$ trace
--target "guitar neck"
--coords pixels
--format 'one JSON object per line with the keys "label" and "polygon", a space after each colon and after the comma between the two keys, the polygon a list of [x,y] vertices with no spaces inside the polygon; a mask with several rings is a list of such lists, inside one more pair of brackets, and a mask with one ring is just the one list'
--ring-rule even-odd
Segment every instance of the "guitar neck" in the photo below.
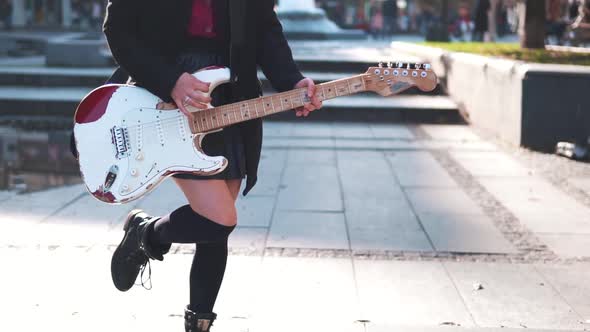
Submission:
{"label": "guitar neck", "polygon": [[[204,110],[200,110],[195,108],[188,108],[193,114],[194,121],[191,126],[191,131],[196,134],[213,131],[225,127],[238,123],[279,113],[297,108],[302,106],[310,100],[307,94],[307,88],[299,88],[265,97],[261,97]],[[362,92],[367,91],[364,74],[316,85],[316,94],[320,101],[323,101]]]}

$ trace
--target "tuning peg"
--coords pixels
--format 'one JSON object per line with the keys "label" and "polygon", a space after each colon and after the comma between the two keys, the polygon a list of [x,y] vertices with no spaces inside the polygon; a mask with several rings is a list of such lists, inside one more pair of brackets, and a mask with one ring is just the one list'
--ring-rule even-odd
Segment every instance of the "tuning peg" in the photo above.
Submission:
{"label": "tuning peg", "polygon": [[422,68],[422,64],[418,63],[416,63],[415,66],[415,68],[419,70],[420,69]]}
{"label": "tuning peg", "polygon": [[383,62],[379,62],[378,65],[379,68],[383,68],[383,64],[384,66]]}
{"label": "tuning peg", "polygon": [[429,64],[424,64],[424,69],[427,70],[431,70],[431,65]]}
{"label": "tuning peg", "polygon": [[394,64],[393,62],[388,62],[387,64],[388,68],[393,68]]}

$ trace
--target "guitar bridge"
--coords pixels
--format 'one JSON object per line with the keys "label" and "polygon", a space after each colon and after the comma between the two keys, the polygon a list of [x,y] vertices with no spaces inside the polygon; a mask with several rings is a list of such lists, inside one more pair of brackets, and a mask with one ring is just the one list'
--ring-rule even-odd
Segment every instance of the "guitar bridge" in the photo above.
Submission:
{"label": "guitar bridge", "polygon": [[115,155],[118,160],[122,159],[130,156],[131,148],[131,144],[129,138],[129,134],[127,128],[123,127],[114,127],[110,129],[111,133],[112,143],[115,149]]}

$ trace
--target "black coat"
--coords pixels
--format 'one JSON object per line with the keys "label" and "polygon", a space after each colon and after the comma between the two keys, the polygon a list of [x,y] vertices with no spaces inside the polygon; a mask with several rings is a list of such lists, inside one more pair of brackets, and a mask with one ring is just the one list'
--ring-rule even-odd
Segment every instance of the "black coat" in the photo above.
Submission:
{"label": "black coat", "polygon": [[[183,73],[175,64],[175,59],[183,49],[188,37],[186,33],[192,11],[193,0],[109,0],[103,30],[115,60],[138,84],[165,101],[171,101],[171,92],[179,76]],[[234,84],[234,97],[241,99],[255,98],[262,94],[257,76],[258,65],[276,90],[283,91],[292,89],[296,83],[303,78],[293,59],[291,51],[283,34],[281,25],[274,11],[274,0],[213,0],[216,14],[216,30],[221,41],[230,43],[230,65],[232,75],[238,79]],[[256,182],[262,139],[262,119],[257,119],[241,123],[246,151],[247,184],[244,194],[248,192]]]}

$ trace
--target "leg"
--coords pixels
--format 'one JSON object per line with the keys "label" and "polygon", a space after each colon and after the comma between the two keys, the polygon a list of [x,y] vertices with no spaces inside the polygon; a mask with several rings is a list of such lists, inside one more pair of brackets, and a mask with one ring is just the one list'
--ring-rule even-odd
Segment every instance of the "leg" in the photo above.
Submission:
{"label": "leg", "polygon": [[[206,233],[210,229],[201,226],[206,225],[199,219],[208,219],[222,227],[235,227],[237,220],[234,202],[238,194],[241,182],[240,180],[190,180],[174,178],[190,203],[174,211],[157,222],[154,233],[158,237],[157,241],[188,241],[192,238],[196,246],[196,252],[193,259],[190,275],[190,303],[187,309],[196,313],[212,313],[213,308],[225,273],[228,253],[227,236],[204,239],[202,234],[197,233]],[[186,234],[196,233],[187,238]]]}
{"label": "leg", "polygon": [[[196,312],[211,313],[221,285],[225,271],[227,261],[228,251],[227,242],[222,243],[207,243],[197,244],[196,253],[193,260],[190,277],[190,304],[189,309]],[[239,193],[241,182],[238,178],[230,180],[226,180],[226,186],[234,203]]]}

